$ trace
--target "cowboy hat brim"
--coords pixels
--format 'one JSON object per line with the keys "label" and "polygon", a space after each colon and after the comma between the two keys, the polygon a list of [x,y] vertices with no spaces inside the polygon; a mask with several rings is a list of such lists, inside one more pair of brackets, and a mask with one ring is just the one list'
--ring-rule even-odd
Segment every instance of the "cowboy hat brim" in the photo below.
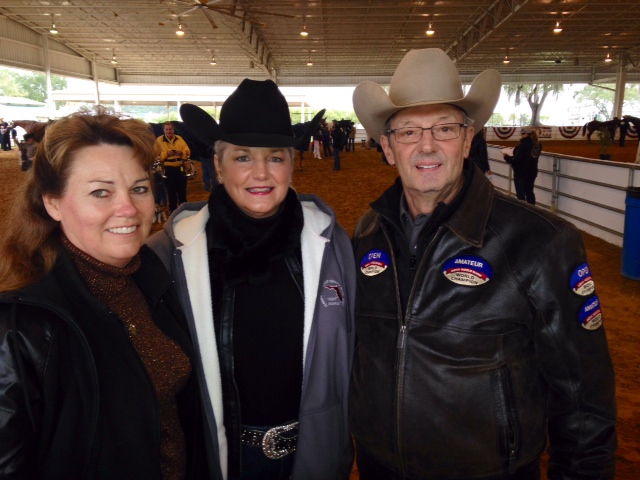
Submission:
{"label": "cowboy hat brim", "polygon": [[[501,89],[501,76],[497,70],[486,70],[479,74],[473,82],[467,95],[463,95],[459,76],[453,63],[445,53],[438,49],[423,49],[409,52],[398,67],[391,82],[389,94],[376,82],[366,81],[359,84],[354,91],[353,102],[355,112],[370,137],[377,140],[384,133],[385,125],[389,118],[402,109],[424,105],[450,104],[463,109],[469,118],[474,119],[474,127],[476,131],[480,130],[490,118],[499,98]],[[439,78],[436,72],[443,72]],[[398,99],[395,104],[391,98]]]}
{"label": "cowboy hat brim", "polygon": [[219,124],[204,110],[194,104],[183,104],[180,108],[180,115],[187,129],[202,142],[208,145],[212,145],[219,140],[236,145],[251,147],[282,148],[297,147],[299,143],[310,136],[317,128],[325,112],[324,108],[313,117],[303,136],[286,135],[256,132],[247,132],[227,134]]}

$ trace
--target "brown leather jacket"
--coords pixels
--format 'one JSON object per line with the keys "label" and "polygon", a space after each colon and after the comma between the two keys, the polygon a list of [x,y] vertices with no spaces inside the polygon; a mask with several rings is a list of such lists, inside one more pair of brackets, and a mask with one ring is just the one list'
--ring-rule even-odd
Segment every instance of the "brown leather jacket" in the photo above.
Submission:
{"label": "brown leather jacket", "polygon": [[466,185],[451,206],[440,205],[422,231],[418,255],[411,255],[400,226],[399,209],[402,187],[399,180],[376,201],[360,223],[353,241],[357,266],[356,331],[358,339],[350,395],[351,426],[358,445],[384,465],[409,478],[434,479],[476,478],[506,475],[538,459],[549,437],[550,448],[549,479],[613,478],[616,445],[614,375],[602,321],[601,309],[590,278],[580,231],[561,218],[496,191],[478,170],[466,168]]}

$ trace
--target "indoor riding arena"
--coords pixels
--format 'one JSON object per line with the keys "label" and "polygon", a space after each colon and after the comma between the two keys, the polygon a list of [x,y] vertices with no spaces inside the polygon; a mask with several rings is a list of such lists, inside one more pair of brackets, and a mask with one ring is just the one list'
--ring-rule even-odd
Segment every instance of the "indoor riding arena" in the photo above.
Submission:
{"label": "indoor riding arena", "polygon": [[[640,363],[640,282],[628,279],[621,275],[621,249],[585,233],[584,238],[588,249],[589,263],[594,275],[597,291],[603,305],[604,321],[615,368],[617,388],[619,448],[617,454],[617,480],[639,480],[640,474]],[[356,152],[342,152],[342,171],[332,171],[333,160],[329,158],[320,160],[314,159],[311,152],[307,152],[301,165],[297,156],[294,177],[294,186],[300,193],[313,193],[319,195],[335,210],[338,220],[351,235],[359,217],[367,209],[368,203],[377,197],[392,183],[396,176],[396,168],[385,164],[381,161],[381,154],[374,149],[368,150],[358,145]],[[8,152],[0,152],[0,173],[4,186],[0,194],[0,204],[5,210],[19,184],[29,174],[21,171],[18,152],[15,148]],[[598,158],[597,145],[579,141],[544,141],[546,151],[591,158]],[[639,141],[631,140],[624,148],[612,145],[612,153],[617,161],[634,162]],[[199,172],[197,178],[188,181],[188,199],[192,201],[205,200],[209,194],[203,190]],[[513,147],[517,142],[489,142]],[[353,470],[352,479],[358,479],[357,471]],[[162,227],[158,224],[154,224],[154,231]]]}

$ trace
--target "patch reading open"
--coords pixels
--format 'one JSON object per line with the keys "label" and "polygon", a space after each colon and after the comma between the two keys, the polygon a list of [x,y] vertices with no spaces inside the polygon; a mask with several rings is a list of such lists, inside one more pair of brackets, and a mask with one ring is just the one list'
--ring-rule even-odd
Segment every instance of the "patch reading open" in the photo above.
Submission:
{"label": "patch reading open", "polygon": [[587,263],[582,263],[572,274],[570,280],[570,285],[573,292],[581,296],[588,296],[595,292],[595,284],[593,280],[592,275]]}
{"label": "patch reading open", "polygon": [[360,268],[363,274],[367,276],[375,276],[385,271],[390,264],[389,254],[381,250],[375,249],[365,254],[360,263]]}

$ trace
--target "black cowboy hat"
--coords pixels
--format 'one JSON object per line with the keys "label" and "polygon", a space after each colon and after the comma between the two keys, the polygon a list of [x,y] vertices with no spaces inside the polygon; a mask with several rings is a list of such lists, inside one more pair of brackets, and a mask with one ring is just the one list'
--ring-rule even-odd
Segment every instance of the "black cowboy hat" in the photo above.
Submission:
{"label": "black cowboy hat", "polygon": [[293,132],[287,101],[274,82],[270,80],[260,81],[245,79],[227,99],[221,108],[219,125],[206,111],[192,104],[183,104],[180,108],[180,114],[187,129],[205,144],[212,145],[215,141],[220,140],[236,145],[251,147],[295,147],[316,129],[325,111],[324,109],[317,113],[309,125],[304,135],[297,138]]}

